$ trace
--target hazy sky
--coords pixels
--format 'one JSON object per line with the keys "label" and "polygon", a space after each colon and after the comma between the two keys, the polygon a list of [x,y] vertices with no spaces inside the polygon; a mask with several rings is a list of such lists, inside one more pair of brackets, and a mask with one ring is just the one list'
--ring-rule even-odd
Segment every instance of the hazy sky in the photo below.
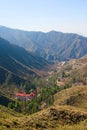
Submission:
{"label": "hazy sky", "polygon": [[65,32],[71,32],[78,33],[82,35],[87,36],[87,0],[0,0],[0,25],[7,26],[13,28],[15,28],[32,31],[42,31],[46,32],[52,30],[60,31]]}

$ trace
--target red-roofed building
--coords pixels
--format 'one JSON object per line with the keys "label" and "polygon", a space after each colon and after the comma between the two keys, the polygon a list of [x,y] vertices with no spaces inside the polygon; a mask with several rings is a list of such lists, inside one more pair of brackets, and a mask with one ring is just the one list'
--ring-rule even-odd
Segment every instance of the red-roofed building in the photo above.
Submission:
{"label": "red-roofed building", "polygon": [[31,92],[30,94],[26,94],[26,93],[21,92],[19,93],[14,94],[16,95],[16,99],[21,100],[25,100],[26,101],[34,98],[35,96],[35,92]]}

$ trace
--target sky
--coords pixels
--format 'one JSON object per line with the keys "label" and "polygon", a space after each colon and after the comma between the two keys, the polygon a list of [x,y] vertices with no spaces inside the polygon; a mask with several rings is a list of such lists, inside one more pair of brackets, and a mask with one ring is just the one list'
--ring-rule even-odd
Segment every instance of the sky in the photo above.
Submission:
{"label": "sky", "polygon": [[87,36],[87,0],[0,0],[0,25],[1,25],[13,28],[25,30],[32,31],[40,31],[47,32],[53,30],[64,32],[73,33],[77,33],[84,36]]}

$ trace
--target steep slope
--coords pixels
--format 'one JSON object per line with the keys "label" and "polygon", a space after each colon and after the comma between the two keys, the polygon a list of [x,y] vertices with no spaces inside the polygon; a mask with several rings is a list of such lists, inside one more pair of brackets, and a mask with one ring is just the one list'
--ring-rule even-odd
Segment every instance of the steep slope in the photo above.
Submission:
{"label": "steep slope", "polygon": [[43,57],[48,60],[50,61],[61,60],[67,60],[73,58],[78,58],[86,54],[87,54],[87,38],[76,34],[68,33],[64,33],[53,31],[46,33],[40,32],[36,32],[32,31],[32,32],[25,31],[14,29],[7,28],[2,26],[0,26],[0,36],[5,39],[6,39],[10,42],[14,44],[16,44],[23,47],[28,50],[35,53],[36,54]]}
{"label": "steep slope", "polygon": [[0,76],[1,74],[0,79],[0,81],[1,85],[5,81],[9,83],[9,82],[13,82],[18,83],[27,79],[30,77],[38,75],[36,71],[36,70],[41,69],[42,69],[47,65],[49,64],[44,60],[43,59],[32,54],[28,52],[22,48],[15,45],[10,44],[9,42],[1,38],[0,39]]}
{"label": "steep slope", "polygon": [[[22,73],[18,74],[18,71],[16,74],[8,70],[3,67],[0,66],[0,82],[1,86],[3,84],[9,84],[9,85],[13,84],[20,85],[21,83],[25,83],[25,81],[27,80],[27,76],[26,79],[23,77],[24,75],[25,74],[22,75]],[[20,70],[19,69],[19,71],[20,71]],[[25,75],[26,77],[26,74]]]}
{"label": "steep slope", "polygon": [[8,60],[7,56],[8,58],[9,56],[11,61],[15,59],[15,62],[18,61],[22,64],[23,64],[31,68],[35,68],[39,69],[43,67],[43,65],[46,65],[46,61],[41,58],[30,53],[24,50],[24,49],[14,45],[9,44],[8,42],[2,39],[0,39],[0,54],[2,57],[3,59],[3,57],[7,59],[5,60]]}

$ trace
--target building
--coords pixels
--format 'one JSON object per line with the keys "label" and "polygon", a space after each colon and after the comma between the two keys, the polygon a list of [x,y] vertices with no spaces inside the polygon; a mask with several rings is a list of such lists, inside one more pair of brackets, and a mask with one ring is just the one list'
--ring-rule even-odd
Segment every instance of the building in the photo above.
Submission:
{"label": "building", "polygon": [[35,96],[36,95],[35,92],[31,92],[30,94],[27,94],[23,92],[19,92],[21,93],[17,93],[15,94],[16,98],[16,99],[20,100],[24,100],[27,101],[33,99]]}

